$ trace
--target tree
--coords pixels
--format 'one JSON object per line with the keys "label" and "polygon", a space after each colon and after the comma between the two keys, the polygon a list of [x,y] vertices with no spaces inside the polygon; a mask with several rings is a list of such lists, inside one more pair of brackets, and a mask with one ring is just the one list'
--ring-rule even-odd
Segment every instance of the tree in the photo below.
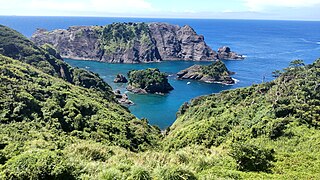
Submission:
{"label": "tree", "polygon": [[305,66],[304,62],[302,61],[304,60],[294,60],[290,62],[289,67],[295,68],[298,67]]}
{"label": "tree", "polygon": [[282,71],[278,70],[276,70],[272,72],[272,76],[276,78],[280,76],[282,73]]}

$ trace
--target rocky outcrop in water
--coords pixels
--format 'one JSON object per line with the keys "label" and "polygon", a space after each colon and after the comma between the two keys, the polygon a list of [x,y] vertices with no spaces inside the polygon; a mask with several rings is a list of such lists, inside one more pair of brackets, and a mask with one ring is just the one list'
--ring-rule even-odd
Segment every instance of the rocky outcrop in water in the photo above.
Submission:
{"label": "rocky outcrop in water", "polygon": [[227,69],[225,65],[222,61],[218,60],[207,66],[199,65],[194,65],[188,68],[177,73],[178,79],[189,79],[196,80],[208,83],[216,83],[229,84],[233,84],[236,82],[229,76],[233,73]]}
{"label": "rocky outcrop in water", "polygon": [[[191,27],[187,25],[182,27],[176,25],[172,25],[164,23],[114,23],[106,26],[74,26],[67,29],[61,29],[50,31],[39,29],[35,32],[31,39],[38,45],[42,45],[47,43],[53,45],[60,53],[63,58],[67,58],[85,60],[93,60],[114,63],[130,63],[155,62],[165,60],[193,60],[197,61],[208,60],[216,60],[220,57],[218,53],[214,51],[206,44],[202,35],[198,35]],[[230,59],[236,56],[227,56]],[[225,57],[224,53],[221,57]]]}
{"label": "rocky outcrop in water", "polygon": [[116,78],[114,79],[114,83],[127,83],[128,81],[126,77],[122,74],[117,74]]}
{"label": "rocky outcrop in water", "polygon": [[160,94],[168,93],[170,91],[174,89],[169,83],[167,77],[168,76],[164,73],[160,72],[160,70],[155,68],[149,68],[145,70],[133,70],[128,73],[129,83],[127,87],[127,90],[138,94],[145,94],[149,93]]}
{"label": "rocky outcrop in water", "polygon": [[224,60],[243,60],[244,58],[244,56],[242,55],[240,55],[232,51],[231,51],[230,47],[224,46],[222,48],[221,46],[218,50],[218,55],[219,59]]}
{"label": "rocky outcrop in water", "polygon": [[130,100],[129,99],[127,95],[128,94],[123,93],[125,94],[121,94],[121,91],[118,89],[112,92],[114,93],[116,98],[119,103],[125,106],[130,106],[135,104]]}

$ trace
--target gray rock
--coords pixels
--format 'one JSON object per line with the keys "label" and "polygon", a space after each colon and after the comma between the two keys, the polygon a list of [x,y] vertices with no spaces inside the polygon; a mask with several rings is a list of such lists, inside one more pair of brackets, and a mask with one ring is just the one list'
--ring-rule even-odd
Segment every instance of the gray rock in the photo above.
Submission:
{"label": "gray rock", "polygon": [[127,90],[133,93],[138,94],[148,94],[148,92],[144,89],[136,87],[129,85],[126,87]]}
{"label": "gray rock", "polygon": [[67,29],[61,29],[50,31],[50,32],[43,29],[38,29],[30,39],[35,42],[36,45],[43,45],[47,43],[51,45],[60,52],[60,55],[64,58],[76,59],[83,60],[101,60],[103,53],[100,47],[101,45],[99,39],[99,35],[98,28],[91,27],[87,26],[74,26]]}
{"label": "gray rock", "polygon": [[127,83],[128,81],[124,75],[122,74],[117,74],[116,78],[114,79],[114,83]]}
{"label": "gray rock", "polygon": [[120,90],[118,89],[114,91],[115,96],[118,102],[123,105],[127,106],[134,105],[134,103],[130,100],[129,99],[127,95],[128,94],[121,94]]}
{"label": "gray rock", "polygon": [[222,46],[224,47],[220,47],[218,50],[218,55],[219,59],[224,60],[243,60],[244,58],[243,56],[231,51],[230,47],[226,46]]}
{"label": "gray rock", "polygon": [[[130,63],[153,62],[164,60],[194,60],[198,61],[205,60],[214,60],[218,59],[218,54],[214,51],[206,44],[202,35],[198,35],[191,27],[187,25],[182,27],[176,25],[172,25],[164,23],[152,23],[148,24],[140,23],[117,23],[103,27],[101,26],[74,26],[67,29],[61,29],[50,31],[50,32],[43,29],[38,29],[33,35],[31,39],[33,41],[38,45],[42,45],[46,43],[50,44],[58,50],[63,58],[67,58],[83,60],[93,60],[114,63]],[[145,33],[143,36],[138,33],[136,34],[128,40],[127,44],[119,45],[121,43],[116,43],[118,47],[111,46],[112,42],[103,42],[103,30],[114,31],[120,25],[137,28]],[[103,47],[108,46],[113,48],[112,50],[106,49]],[[140,28],[145,25],[147,29]],[[107,29],[108,26],[112,29]],[[118,37],[111,37],[116,39]]]}
{"label": "gray rock", "polygon": [[152,37],[155,39],[157,48],[163,60],[194,60],[198,61],[203,60],[216,60],[218,57],[216,52],[214,51],[206,44],[202,35],[198,35],[191,27],[187,25],[182,27],[176,25],[172,25],[164,23],[150,23],[149,27]]}

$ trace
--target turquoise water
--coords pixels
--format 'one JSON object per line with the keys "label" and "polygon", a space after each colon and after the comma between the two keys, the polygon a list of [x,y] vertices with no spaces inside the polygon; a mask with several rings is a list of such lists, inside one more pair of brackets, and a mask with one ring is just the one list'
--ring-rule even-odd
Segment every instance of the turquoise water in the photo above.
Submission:
{"label": "turquoise water", "polygon": [[[159,63],[137,64],[111,64],[98,62],[82,61],[66,59],[66,62],[73,66],[87,69],[97,73],[114,89],[119,89],[123,92],[126,92],[131,100],[136,104],[129,107],[130,111],[138,117],[141,118],[147,118],[151,124],[155,124],[162,128],[165,128],[171,125],[175,118],[175,115],[182,103],[188,101],[193,98],[202,95],[221,92],[220,91],[229,89],[235,87],[230,85],[210,84],[195,81],[177,80],[175,74],[181,70],[196,64],[209,64],[209,62],[202,62],[198,63],[190,61],[168,61]],[[113,83],[113,80],[118,73],[127,74],[127,72],[133,69],[145,69],[148,68],[159,68],[162,72],[166,72],[169,76],[169,82],[175,89],[168,94],[164,95],[143,95],[133,94],[125,90],[126,84],[119,84]],[[191,82],[188,86],[187,82]]]}
{"label": "turquoise water", "polygon": [[[85,17],[38,17],[0,16],[0,24],[6,25],[17,30],[29,38],[37,28],[45,28],[49,30],[61,28],[65,28],[75,25],[103,25],[115,22],[165,22],[173,24],[183,25],[187,24],[191,26],[200,34],[204,35],[206,43],[214,49],[218,49],[221,45],[227,45],[240,54],[244,54],[248,57],[243,61],[225,61],[228,68],[236,73],[233,77],[240,81],[236,84],[231,86],[227,86],[216,84],[209,84],[191,81],[191,85],[187,85],[187,81],[182,81],[176,80],[174,76],[169,76],[169,81],[175,89],[170,93],[164,96],[158,95],[139,95],[129,94],[130,99],[134,101],[137,105],[129,107],[133,114],[140,118],[144,117],[148,119],[151,124],[157,125],[163,129],[174,123],[176,113],[181,104],[195,97],[219,92],[223,90],[249,86],[264,81],[269,81],[273,79],[271,75],[272,71],[284,68],[294,59],[302,59],[308,64],[320,57],[320,22],[296,21],[278,21],[256,20],[233,20],[179,19],[157,19],[135,18],[107,18]],[[126,74],[130,69],[144,69],[150,67],[155,67],[171,75],[196,63],[179,61],[145,64],[110,64],[88,61],[65,60],[73,66],[81,67],[97,73],[115,89],[121,89],[123,93],[126,86],[112,83],[114,76],[118,73]],[[196,64],[207,64],[207,62],[198,63]]]}

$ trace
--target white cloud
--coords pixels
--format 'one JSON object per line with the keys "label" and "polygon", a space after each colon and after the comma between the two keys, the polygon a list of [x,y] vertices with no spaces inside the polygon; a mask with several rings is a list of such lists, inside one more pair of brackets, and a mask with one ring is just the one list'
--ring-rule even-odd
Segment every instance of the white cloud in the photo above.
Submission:
{"label": "white cloud", "polygon": [[8,0],[10,1],[4,0],[0,0],[0,10],[7,10],[5,11],[10,12],[20,15],[26,13],[30,13],[28,15],[39,15],[39,13],[45,12],[46,15],[56,14],[58,12],[64,12],[68,14],[71,14],[75,12],[84,12],[86,15],[89,12],[94,12],[102,14],[123,13],[133,13],[150,12],[155,11],[151,4],[146,0]]}
{"label": "white cloud", "polygon": [[115,13],[128,12],[146,11],[150,11],[154,10],[154,9],[150,3],[144,0],[91,0],[91,8],[94,8],[91,10],[98,11],[103,11]]}
{"label": "white cloud", "polygon": [[293,8],[306,7],[310,7],[315,5],[320,4],[320,0],[243,0],[245,1],[245,5],[249,8],[250,11],[260,11],[264,10],[269,7],[289,7]]}

